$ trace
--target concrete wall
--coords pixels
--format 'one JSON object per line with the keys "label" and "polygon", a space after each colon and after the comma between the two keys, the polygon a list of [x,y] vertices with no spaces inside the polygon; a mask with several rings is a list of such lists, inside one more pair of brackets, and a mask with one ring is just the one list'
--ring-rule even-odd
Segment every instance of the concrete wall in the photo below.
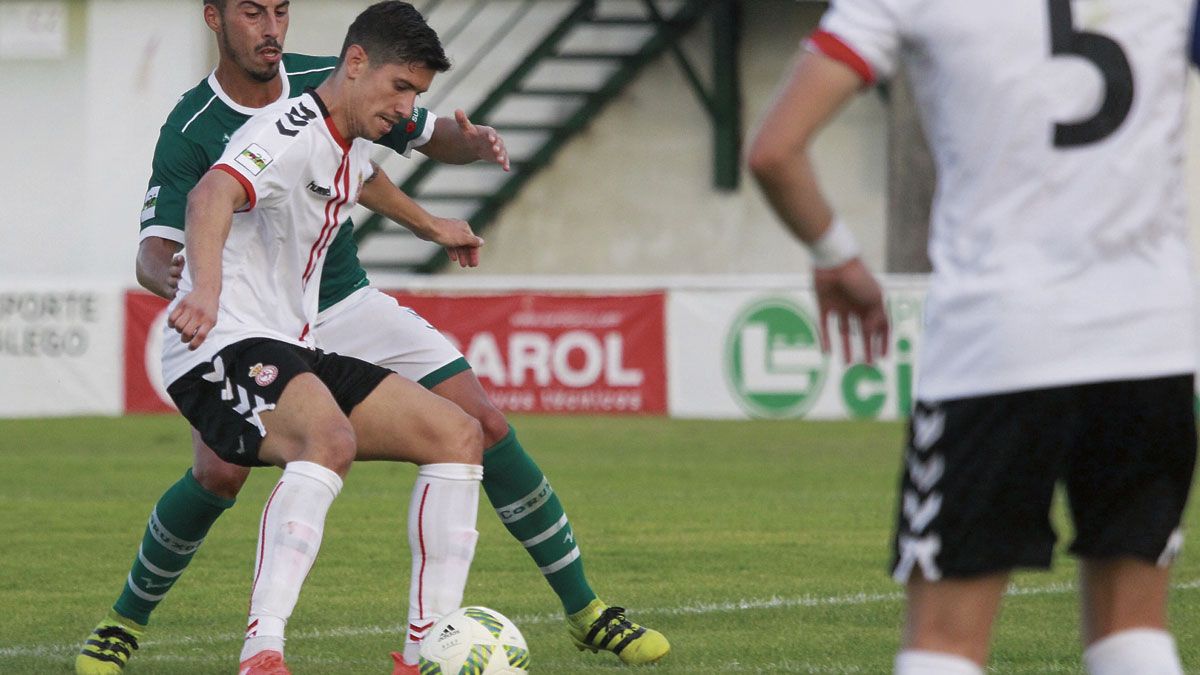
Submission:
{"label": "concrete wall", "polygon": [[[807,268],[807,256],[771,215],[763,198],[746,175],[739,190],[725,193],[712,188],[711,123],[674,60],[665,56],[649,66],[637,81],[594,122],[592,128],[566,148],[549,171],[540,175],[486,233],[485,268],[489,274],[793,272]],[[876,267],[882,259],[886,163],[885,114],[879,97],[873,94],[858,97],[818,141],[814,154],[835,206],[861,236],[867,257]],[[741,61],[745,125],[753,129],[804,35],[814,26],[822,11],[818,5],[784,0],[762,0],[746,3]],[[706,74],[710,68],[707,25],[690,36],[685,47],[697,69]]]}

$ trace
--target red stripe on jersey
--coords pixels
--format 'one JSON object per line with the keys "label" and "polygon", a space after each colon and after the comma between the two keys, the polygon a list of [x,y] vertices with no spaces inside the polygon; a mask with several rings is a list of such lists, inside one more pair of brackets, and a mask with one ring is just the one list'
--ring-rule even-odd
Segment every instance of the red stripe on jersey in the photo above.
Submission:
{"label": "red stripe on jersey", "polygon": [[211,169],[222,171],[230,175],[238,181],[245,190],[249,205],[236,212],[245,212],[253,209],[256,203],[256,195],[255,190],[251,182],[247,178],[234,168],[226,164],[216,164]]}
{"label": "red stripe on jersey", "polygon": [[[324,247],[323,243],[326,238],[331,226],[331,208],[336,218],[336,203],[340,201],[344,203],[346,196],[342,193],[341,186],[343,172],[348,173],[349,163],[349,154],[344,154],[340,165],[335,175],[334,186],[335,194],[325,205],[325,219],[320,234],[310,249],[310,254],[302,278],[302,285],[306,286],[316,268],[315,263]],[[332,223],[336,227],[336,219]]]}
{"label": "red stripe on jersey", "polygon": [[345,158],[346,164],[346,170],[341,177],[342,182],[340,188],[342,195],[341,201],[335,204],[330,222],[331,227],[327,230],[318,252],[318,259],[322,255],[339,228],[340,222],[340,208],[348,203],[350,195],[349,180],[349,170],[348,153]]}
{"label": "red stripe on jersey", "polygon": [[817,30],[809,37],[809,43],[824,55],[842,63],[856,72],[866,85],[872,85],[877,81],[872,68],[868,62],[841,39],[835,35],[823,30]]}
{"label": "red stripe on jersey", "polygon": [[345,152],[349,152],[351,145],[343,137],[337,129],[331,118],[332,117],[325,116],[324,120],[332,137]]}
{"label": "red stripe on jersey", "polygon": [[[342,183],[338,187],[342,194],[342,198],[338,202],[334,204],[334,214],[329,220],[330,228],[325,231],[324,238],[317,253],[318,258],[322,256],[337,230],[338,225],[340,225],[342,218],[342,208],[346,203],[350,201],[350,156],[347,154],[343,161],[346,162],[346,172],[342,173]],[[335,184],[338,179],[334,177]]]}
{"label": "red stripe on jersey", "polygon": [[[325,225],[317,239],[317,262],[337,230],[337,213],[342,210],[342,205],[348,201],[349,193],[341,187],[350,173],[349,155],[342,155],[343,167],[338,167],[338,171],[334,178],[334,190],[337,196],[325,206]],[[308,276],[312,276],[313,272],[317,270],[314,264],[312,270],[308,271]],[[330,207],[335,210],[330,213]],[[306,276],[305,282],[309,281]]]}
{"label": "red stripe on jersey", "polygon": [[301,341],[305,339],[310,331],[310,324],[306,323],[298,339]]}
{"label": "red stripe on jersey", "polygon": [[324,244],[322,247],[322,252],[328,246],[339,227],[340,223],[340,209],[348,203],[351,195],[350,184],[349,158],[347,153],[346,160],[346,170],[342,177],[342,191],[343,197],[340,203],[335,206],[331,223],[333,227],[329,231]]}

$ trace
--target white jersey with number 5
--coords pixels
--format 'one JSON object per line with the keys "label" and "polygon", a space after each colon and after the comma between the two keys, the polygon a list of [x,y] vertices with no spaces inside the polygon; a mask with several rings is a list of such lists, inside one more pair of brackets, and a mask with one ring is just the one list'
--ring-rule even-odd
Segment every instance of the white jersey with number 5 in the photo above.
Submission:
{"label": "white jersey with number 5", "polygon": [[[361,138],[348,143],[338,132],[316,91],[310,91],[253,116],[234,135],[212,169],[227,173],[242,185],[249,203],[234,216],[222,257],[222,285],[217,322],[200,348],[190,352],[171,328],[164,328],[163,379],[169,384],[231,343],[260,336],[312,347],[311,330],[317,319],[319,290],[325,252],[348,212],[355,206],[364,181],[372,175],[371,142]],[[185,269],[173,307],[191,290],[190,273]]]}
{"label": "white jersey with number 5", "polygon": [[941,400],[1088,382],[1180,374],[1195,371],[1193,283],[1184,190],[1186,79],[1195,0],[1006,0],[1000,3],[957,0],[835,0],[809,47],[853,67],[867,83],[888,79],[902,62],[909,76],[939,174],[928,245],[933,266],[918,390],[921,400]]}

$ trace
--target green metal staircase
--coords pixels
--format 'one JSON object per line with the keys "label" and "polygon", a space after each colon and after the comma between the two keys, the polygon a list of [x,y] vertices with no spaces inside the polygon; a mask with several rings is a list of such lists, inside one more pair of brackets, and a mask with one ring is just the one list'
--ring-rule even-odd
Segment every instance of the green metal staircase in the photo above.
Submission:
{"label": "green metal staircase", "polygon": [[[510,151],[511,171],[507,173],[488,163],[454,167],[425,160],[398,183],[402,189],[435,215],[464,218],[481,233],[532,177],[548,166],[556,154],[635,78],[644,66],[671,48],[695,85],[695,77],[678,48],[678,40],[702,18],[713,0],[579,0],[566,6],[558,19],[468,113],[474,123],[494,126],[505,139]],[[448,262],[442,248],[418,239],[406,229],[372,213],[355,228],[361,261],[371,271],[431,273]],[[505,30],[511,30],[527,19],[530,6],[517,6],[497,32],[485,38],[501,42]],[[451,75],[470,77],[470,71],[495,61],[486,50],[476,52],[465,69],[457,65]]]}

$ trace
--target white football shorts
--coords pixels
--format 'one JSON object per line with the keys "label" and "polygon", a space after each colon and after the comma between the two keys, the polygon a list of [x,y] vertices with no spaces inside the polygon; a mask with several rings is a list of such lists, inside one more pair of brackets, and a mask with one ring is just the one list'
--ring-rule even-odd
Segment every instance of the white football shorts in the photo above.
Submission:
{"label": "white football shorts", "polygon": [[378,365],[430,388],[469,367],[462,354],[444,335],[413,310],[402,306],[392,297],[372,287],[364,287],[319,314],[313,333],[316,345],[321,350],[354,357]]}

